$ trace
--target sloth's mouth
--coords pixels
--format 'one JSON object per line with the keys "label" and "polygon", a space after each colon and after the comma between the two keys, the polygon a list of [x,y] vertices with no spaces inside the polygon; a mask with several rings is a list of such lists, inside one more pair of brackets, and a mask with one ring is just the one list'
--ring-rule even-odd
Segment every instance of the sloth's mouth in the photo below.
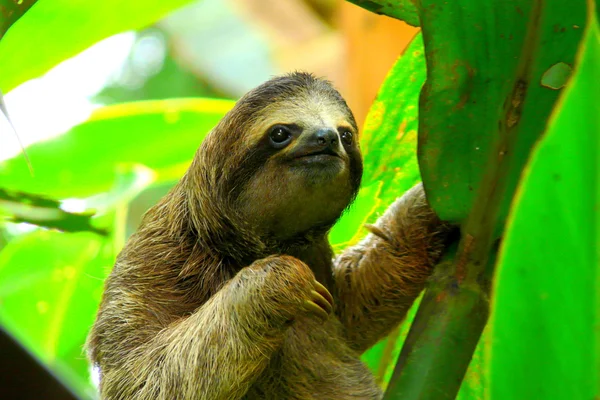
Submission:
{"label": "sloth's mouth", "polygon": [[336,157],[341,158],[341,156],[334,150],[330,148],[326,148],[320,150],[303,152],[299,154],[297,154],[295,158],[310,158],[315,157],[321,159],[325,159],[331,157]]}

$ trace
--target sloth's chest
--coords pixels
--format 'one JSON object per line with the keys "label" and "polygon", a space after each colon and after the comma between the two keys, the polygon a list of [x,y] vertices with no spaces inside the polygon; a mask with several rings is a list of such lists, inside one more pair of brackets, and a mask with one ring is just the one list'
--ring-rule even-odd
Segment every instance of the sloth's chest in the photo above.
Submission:
{"label": "sloth's chest", "polygon": [[296,400],[318,399],[322,400],[367,399],[381,399],[381,392],[370,371],[360,360],[359,356],[344,343],[341,336],[341,324],[332,315],[327,323],[321,324],[308,320],[299,320],[290,328],[282,348],[274,354],[269,366],[252,387],[245,398],[249,400],[259,399]]}

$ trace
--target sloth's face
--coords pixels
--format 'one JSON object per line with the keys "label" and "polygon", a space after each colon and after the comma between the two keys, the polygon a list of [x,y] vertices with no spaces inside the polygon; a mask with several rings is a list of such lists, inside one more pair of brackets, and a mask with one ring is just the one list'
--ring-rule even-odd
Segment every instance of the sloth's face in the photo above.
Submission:
{"label": "sloth's face", "polygon": [[317,96],[290,100],[266,108],[256,120],[245,144],[253,157],[262,158],[262,164],[257,167],[238,198],[236,205],[245,220],[250,222],[258,231],[280,239],[285,239],[315,227],[326,227],[333,224],[353,199],[358,188],[362,171],[362,164],[358,141],[358,133],[349,110],[337,100]]}

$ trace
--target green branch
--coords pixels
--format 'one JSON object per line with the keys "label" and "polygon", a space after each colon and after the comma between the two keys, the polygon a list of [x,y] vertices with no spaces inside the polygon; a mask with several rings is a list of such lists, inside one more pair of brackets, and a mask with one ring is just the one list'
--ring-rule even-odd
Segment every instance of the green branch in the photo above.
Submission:
{"label": "green branch", "polygon": [[93,226],[91,219],[95,212],[77,213],[73,213],[62,210],[60,202],[41,196],[28,193],[18,192],[11,192],[0,188],[0,221],[4,220],[8,220],[16,223],[23,222],[47,228],[70,232],[90,231],[104,236],[108,234],[107,230]]}
{"label": "green branch", "polygon": [[[464,373],[467,368],[489,314],[487,295],[478,285],[468,286],[459,286],[454,278],[454,250],[447,254],[447,258],[436,267],[436,271],[424,296],[403,347],[384,399],[453,400],[461,386]],[[493,265],[496,259],[491,259],[489,265]]]}

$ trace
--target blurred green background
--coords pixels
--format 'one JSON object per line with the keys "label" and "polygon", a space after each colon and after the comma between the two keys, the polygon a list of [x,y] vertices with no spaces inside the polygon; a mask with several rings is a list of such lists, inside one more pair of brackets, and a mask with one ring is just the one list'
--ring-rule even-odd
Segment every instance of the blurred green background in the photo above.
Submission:
{"label": "blurred green background", "polygon": [[[590,399],[599,394],[600,344],[598,337],[598,153],[600,73],[600,38],[595,1],[535,0],[437,2],[422,0],[418,15],[409,1],[399,0],[385,3],[411,21],[420,21],[425,33],[400,21],[371,13],[342,0],[149,0],[78,2],[63,0],[0,0],[0,83],[2,112],[0,116],[0,325],[82,399],[96,398],[97,378],[86,361],[83,346],[102,294],[103,283],[127,237],[135,230],[146,210],[158,201],[183,174],[202,139],[242,94],[276,74],[302,69],[330,79],[347,100],[359,123],[365,167],[363,184],[357,200],[329,234],[336,252],[358,241],[366,234],[362,224],[373,222],[394,199],[421,179],[416,155],[418,134],[421,169],[431,203],[439,214],[467,224],[463,232],[505,230],[495,271],[472,286],[455,284],[460,290],[494,286],[474,289],[492,313],[466,373],[458,394],[459,399]],[[409,327],[407,322],[362,357],[382,386],[386,388]],[[509,190],[496,197],[498,218],[489,223],[488,200],[478,189],[504,184],[497,172],[506,173]],[[417,369],[435,365],[435,349],[412,363]],[[502,141],[507,139],[513,164],[498,168],[506,152]],[[424,368],[417,377],[434,380]],[[484,218],[468,226],[478,211]],[[354,1],[372,8],[378,2]],[[454,359],[443,359],[437,365],[453,364]],[[460,341],[447,332],[443,339]],[[408,315],[411,322],[418,303]]]}

